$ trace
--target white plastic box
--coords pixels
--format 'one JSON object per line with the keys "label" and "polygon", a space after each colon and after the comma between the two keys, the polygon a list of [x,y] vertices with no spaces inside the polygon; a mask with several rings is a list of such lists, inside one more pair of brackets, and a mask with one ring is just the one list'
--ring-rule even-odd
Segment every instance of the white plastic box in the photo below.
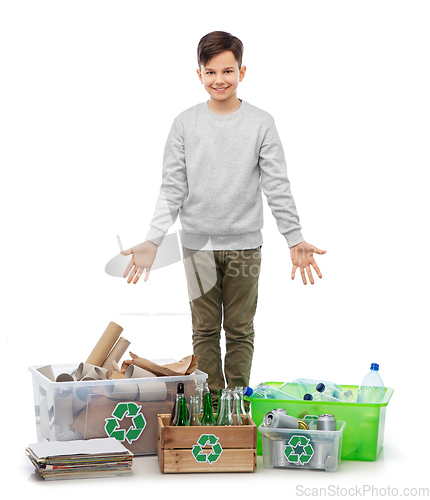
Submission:
{"label": "white plastic box", "polygon": [[308,430],[298,429],[266,428],[263,424],[258,427],[262,437],[262,441],[263,463],[265,468],[286,468],[320,470],[332,472],[336,471],[338,464],[341,459],[342,435],[346,423],[342,421],[336,421],[336,431]]}
{"label": "white plastic box", "polygon": [[[29,366],[33,379],[34,401],[37,435],[37,441],[68,441],[78,439],[87,439],[107,437],[115,437],[136,455],[157,454],[157,415],[171,413],[178,383],[183,382],[185,386],[185,393],[187,397],[194,394],[196,383],[206,381],[208,374],[196,369],[193,375],[105,380],[53,382],[37,370],[43,365]],[[51,365],[55,378],[62,373],[72,374],[77,368],[79,364]],[[152,360],[159,365],[174,363],[173,359]]]}

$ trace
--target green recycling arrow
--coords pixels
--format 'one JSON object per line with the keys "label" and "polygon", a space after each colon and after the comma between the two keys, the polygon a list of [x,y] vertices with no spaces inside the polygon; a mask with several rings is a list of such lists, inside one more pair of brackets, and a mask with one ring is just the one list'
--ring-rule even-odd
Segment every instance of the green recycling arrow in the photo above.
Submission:
{"label": "green recycling arrow", "polygon": [[[210,435],[202,434],[197,441],[197,445],[193,445],[192,454],[196,461],[200,463],[205,463],[207,462],[211,465],[218,460],[223,451],[221,446],[219,442],[218,443],[219,438],[214,435]],[[203,452],[203,448],[208,444],[213,447],[209,454]]]}
{"label": "green recycling arrow", "polygon": [[[284,448],[284,452],[285,456],[289,462],[298,465],[304,465],[310,461],[314,453],[314,450],[311,443],[309,439],[302,435],[295,435],[290,438],[288,444]],[[299,445],[302,449],[300,450],[296,450]]]}
{"label": "green recycling arrow", "polygon": [[[142,407],[132,402],[125,403],[125,401],[117,404],[112,413],[112,418],[105,419],[105,432],[109,437],[113,437],[122,442],[126,440],[130,444],[138,439],[146,426],[146,422],[143,415],[140,411]],[[121,429],[120,422],[126,416],[132,417],[133,426],[130,426],[128,430]]]}

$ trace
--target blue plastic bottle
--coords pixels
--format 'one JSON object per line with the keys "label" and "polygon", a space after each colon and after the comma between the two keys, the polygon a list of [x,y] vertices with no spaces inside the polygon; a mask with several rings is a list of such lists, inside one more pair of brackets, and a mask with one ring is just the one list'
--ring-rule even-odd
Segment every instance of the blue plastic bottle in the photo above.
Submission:
{"label": "blue plastic bottle", "polygon": [[271,399],[294,400],[298,399],[291,396],[272,387],[268,386],[264,384],[260,384],[254,389],[249,387],[245,387],[243,393],[245,396],[254,398]]}
{"label": "blue plastic bottle", "polygon": [[381,377],[379,373],[379,365],[376,363],[372,363],[370,372],[366,375],[361,384],[358,392],[357,403],[379,403],[385,395],[385,387]]}

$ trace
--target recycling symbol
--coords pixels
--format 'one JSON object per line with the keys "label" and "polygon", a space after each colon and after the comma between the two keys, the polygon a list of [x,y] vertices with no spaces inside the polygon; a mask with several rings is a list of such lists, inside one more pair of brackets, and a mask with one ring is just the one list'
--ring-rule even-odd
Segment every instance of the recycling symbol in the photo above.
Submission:
{"label": "recycling symbol", "polygon": [[[218,460],[223,451],[221,446],[219,442],[218,443],[219,438],[211,434],[207,435],[203,433],[199,438],[196,445],[193,445],[192,454],[197,462],[201,463],[205,463],[207,462],[211,465]],[[212,449],[210,453],[204,453],[203,448],[207,445],[211,445]]]}
{"label": "recycling symbol", "polygon": [[[135,403],[131,402],[122,402],[117,404],[112,413],[112,418],[105,419],[106,422],[104,428],[106,433],[109,437],[113,437],[123,443],[126,439],[129,444],[138,439],[146,426],[146,422],[141,411],[140,413],[141,407]],[[122,429],[120,423],[126,416],[131,418],[133,425],[128,428],[128,430]]]}
{"label": "recycling symbol", "polygon": [[310,439],[307,438],[303,435],[293,435],[290,439],[288,443],[284,448],[284,453],[288,461],[297,465],[303,465],[309,462],[312,457],[314,453],[314,449],[310,443]]}

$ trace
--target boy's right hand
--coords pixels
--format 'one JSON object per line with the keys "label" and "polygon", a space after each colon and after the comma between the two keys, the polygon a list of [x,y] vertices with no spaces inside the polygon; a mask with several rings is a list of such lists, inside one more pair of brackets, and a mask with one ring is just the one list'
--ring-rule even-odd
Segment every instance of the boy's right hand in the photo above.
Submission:
{"label": "boy's right hand", "polygon": [[120,252],[123,256],[132,255],[132,257],[122,277],[127,278],[128,275],[127,283],[131,283],[132,279],[134,284],[136,284],[145,269],[146,271],[144,281],[148,281],[149,274],[157,253],[158,246],[147,240],[145,242],[126,250]]}

